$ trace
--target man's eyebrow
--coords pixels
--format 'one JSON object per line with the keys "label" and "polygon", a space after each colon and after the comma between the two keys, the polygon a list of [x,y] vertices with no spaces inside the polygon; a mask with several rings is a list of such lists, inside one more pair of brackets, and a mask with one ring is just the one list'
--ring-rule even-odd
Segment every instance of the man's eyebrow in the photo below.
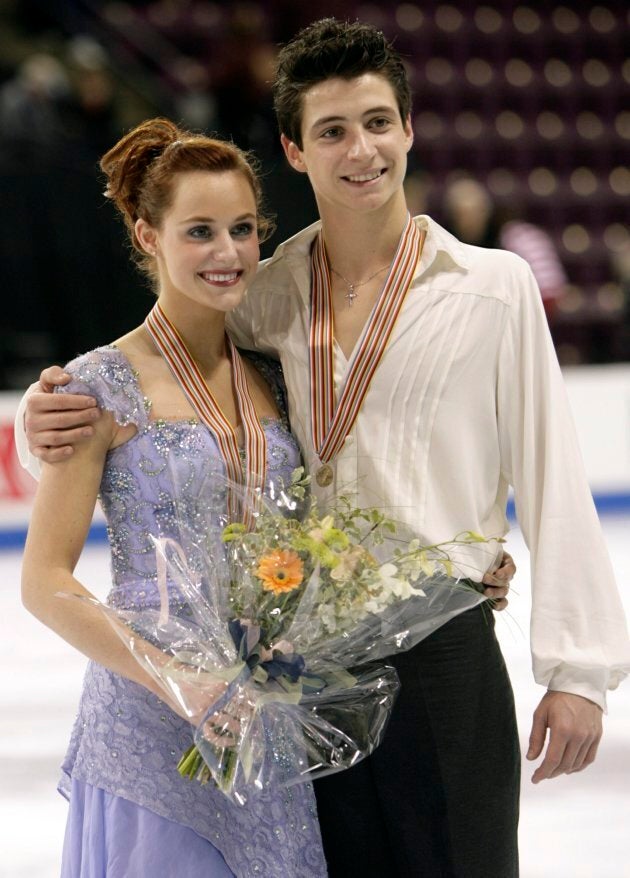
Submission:
{"label": "man's eyebrow", "polygon": [[[311,127],[313,129],[329,124],[342,121],[347,121],[347,117],[339,115],[330,115],[332,116],[321,117],[314,122]],[[362,115],[363,117],[377,113],[391,113],[395,111],[395,108],[386,105],[382,106],[373,107],[365,111]]]}
{"label": "man's eyebrow", "polygon": [[348,117],[338,116],[327,116],[316,120],[311,127],[314,128],[320,127],[320,126],[340,121],[344,121]]}

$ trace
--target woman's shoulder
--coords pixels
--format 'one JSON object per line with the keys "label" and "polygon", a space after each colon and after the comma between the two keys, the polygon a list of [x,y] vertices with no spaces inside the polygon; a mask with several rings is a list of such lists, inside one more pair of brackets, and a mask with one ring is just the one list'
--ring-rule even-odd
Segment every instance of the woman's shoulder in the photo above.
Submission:
{"label": "woman's shoulder", "polygon": [[124,425],[133,423],[139,426],[145,424],[148,418],[148,404],[141,392],[137,374],[125,354],[115,345],[111,344],[98,347],[71,360],[63,369],[72,376],[72,380],[66,385],[56,388],[56,392],[90,395],[96,398],[99,407],[113,412],[117,423]]}
{"label": "woman's shoulder", "polygon": [[95,374],[103,366],[118,368],[130,367],[128,359],[116,345],[113,343],[100,346],[86,352],[78,355],[66,363],[63,370],[74,377],[81,375],[85,376]]}

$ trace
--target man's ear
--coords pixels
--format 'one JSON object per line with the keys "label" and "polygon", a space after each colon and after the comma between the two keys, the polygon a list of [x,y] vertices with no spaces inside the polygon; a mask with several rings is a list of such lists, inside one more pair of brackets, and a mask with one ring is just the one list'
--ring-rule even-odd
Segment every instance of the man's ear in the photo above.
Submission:
{"label": "man's ear", "polygon": [[303,159],[303,154],[299,147],[285,135],[281,133],[281,142],[283,149],[288,161],[292,168],[301,173],[306,173],[307,169]]}
{"label": "man's ear", "polygon": [[136,237],[139,243],[148,255],[155,257],[157,253],[157,234],[154,228],[148,224],[145,220],[140,218],[136,221],[134,229]]}
{"label": "man's ear", "polygon": [[414,141],[414,134],[412,122],[410,113],[408,114],[406,119],[403,125],[405,136],[407,140],[407,153],[411,148]]}

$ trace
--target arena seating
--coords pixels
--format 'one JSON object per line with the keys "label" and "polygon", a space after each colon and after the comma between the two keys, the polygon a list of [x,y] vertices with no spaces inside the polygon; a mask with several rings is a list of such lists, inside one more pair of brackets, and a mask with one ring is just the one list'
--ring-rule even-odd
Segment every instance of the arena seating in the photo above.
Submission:
{"label": "arena seating", "polygon": [[260,41],[276,42],[320,15],[331,14],[374,22],[395,40],[408,65],[414,92],[415,130],[415,163],[430,177],[431,208],[439,216],[439,189],[453,173],[471,173],[486,185],[498,206],[517,202],[524,218],[543,226],[552,234],[572,284],[552,327],[565,362],[627,358],[630,352],[618,349],[628,341],[622,325],[627,308],[628,281],[618,266],[628,262],[615,256],[630,247],[628,228],[630,113],[630,60],[625,56],[630,12],[625,2],[525,4],[504,0],[483,3],[449,4],[426,0],[421,3],[310,3],[306,5],[282,2],[253,3],[161,2],[140,6],[117,3],[104,7],[103,14],[141,47],[151,33],[175,54],[191,54],[208,67],[210,85],[218,77],[228,49],[233,53],[235,32],[244,51]]}

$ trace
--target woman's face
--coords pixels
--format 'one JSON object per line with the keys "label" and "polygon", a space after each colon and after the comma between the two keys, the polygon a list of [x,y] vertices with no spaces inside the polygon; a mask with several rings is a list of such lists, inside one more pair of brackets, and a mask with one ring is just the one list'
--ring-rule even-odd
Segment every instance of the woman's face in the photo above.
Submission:
{"label": "woman's face", "polygon": [[231,311],[239,304],[256,271],[259,255],[255,196],[245,176],[237,171],[192,171],[178,174],[175,179],[172,205],[165,214],[160,227],[155,229],[139,219],[136,225],[136,233],[143,246],[157,258],[160,299],[177,305],[200,305],[224,312]]}

